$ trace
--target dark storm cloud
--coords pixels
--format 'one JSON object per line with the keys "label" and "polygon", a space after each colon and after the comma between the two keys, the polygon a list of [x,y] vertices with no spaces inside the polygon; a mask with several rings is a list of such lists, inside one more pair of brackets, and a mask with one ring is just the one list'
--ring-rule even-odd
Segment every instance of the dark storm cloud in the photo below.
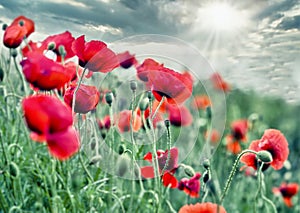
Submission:
{"label": "dark storm cloud", "polygon": [[283,19],[279,25],[278,24],[277,28],[285,30],[296,29],[300,30],[300,15],[292,17],[287,17]]}

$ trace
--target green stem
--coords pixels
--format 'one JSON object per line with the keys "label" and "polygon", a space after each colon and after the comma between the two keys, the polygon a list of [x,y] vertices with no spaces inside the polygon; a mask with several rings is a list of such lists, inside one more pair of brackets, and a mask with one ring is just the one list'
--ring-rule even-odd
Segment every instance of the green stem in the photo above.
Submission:
{"label": "green stem", "polygon": [[257,212],[257,208],[256,210],[257,205],[256,204],[258,200],[259,195],[260,195],[262,199],[270,205],[274,213],[277,213],[277,211],[276,207],[272,201],[265,196],[263,191],[264,187],[263,188],[264,184],[264,181],[262,169],[264,165],[264,163],[262,163],[259,168],[258,173],[258,180],[259,184],[257,192],[255,198],[255,212]]}
{"label": "green stem", "polygon": [[233,177],[235,173],[241,157],[245,154],[248,153],[252,153],[256,155],[258,153],[252,150],[245,150],[243,151],[239,154],[232,167],[232,169],[226,182],[226,184],[224,188],[223,192],[220,199],[220,205],[222,205],[222,203],[230,187]]}
{"label": "green stem", "polygon": [[74,112],[75,106],[76,97],[77,91],[78,91],[83,79],[85,73],[87,69],[88,68],[84,68],[84,69],[80,77],[76,87],[73,94],[72,107],[72,112]]}
{"label": "green stem", "polygon": [[26,97],[29,93],[28,92],[28,90],[27,85],[23,74],[20,70],[16,60],[16,57],[13,58],[13,59],[15,67],[15,68],[17,71],[20,78],[22,82]]}
{"label": "green stem", "polygon": [[[164,102],[165,98],[165,96],[163,96],[160,102],[159,103],[159,104],[155,110],[155,111],[152,116],[151,118],[152,122],[156,116],[156,115],[158,112],[160,108]],[[150,115],[152,113],[150,110]]]}
{"label": "green stem", "polygon": [[8,159],[5,147],[4,148],[4,143],[2,137],[2,131],[0,131],[0,135],[1,147],[3,151],[3,155],[5,160],[5,163],[8,164]]}
{"label": "green stem", "polygon": [[168,153],[167,157],[166,162],[162,170],[161,175],[162,173],[163,175],[166,170],[168,166],[170,159],[171,155],[170,150],[171,152],[171,146],[172,144],[171,139],[172,141],[171,136],[171,132],[170,125],[168,125],[167,127],[166,125],[167,131],[167,147]]}
{"label": "green stem", "polygon": [[135,187],[134,166],[135,168],[136,158],[135,160],[136,151],[137,147],[135,142],[133,130],[133,126],[135,121],[135,114],[134,112],[135,108],[135,104],[134,104],[136,100],[136,91],[134,90],[132,90],[131,111],[130,126],[130,132],[132,147],[132,190],[130,202],[130,212],[132,212],[133,208],[133,198],[135,194],[136,189]]}
{"label": "green stem", "polygon": [[92,177],[84,163],[80,152],[79,155],[79,159],[82,166],[84,170],[87,175],[88,179],[92,182],[93,182],[93,177]]}

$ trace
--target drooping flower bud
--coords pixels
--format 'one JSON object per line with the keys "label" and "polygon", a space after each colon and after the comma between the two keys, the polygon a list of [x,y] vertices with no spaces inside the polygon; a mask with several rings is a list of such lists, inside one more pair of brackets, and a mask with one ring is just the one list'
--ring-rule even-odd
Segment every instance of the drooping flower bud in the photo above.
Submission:
{"label": "drooping flower bud", "polygon": [[194,170],[191,166],[186,165],[185,164],[184,169],[185,174],[189,176],[189,177],[193,177],[195,175],[195,171]]}
{"label": "drooping flower bud", "polygon": [[18,178],[18,177],[20,173],[19,167],[13,162],[10,162],[9,167],[9,172],[10,176],[14,179]]}
{"label": "drooping flower bud", "polygon": [[120,144],[119,147],[118,151],[119,155],[121,155],[125,152],[126,148],[127,147],[123,144]]}
{"label": "drooping flower bud", "polygon": [[102,160],[102,156],[100,155],[95,155],[97,156],[93,156],[90,161],[89,165],[93,165],[97,163]]}
{"label": "drooping flower bud", "polygon": [[273,160],[273,158],[270,152],[269,151],[261,150],[263,151],[259,151],[256,156],[257,156],[258,159],[265,163],[271,163]]}

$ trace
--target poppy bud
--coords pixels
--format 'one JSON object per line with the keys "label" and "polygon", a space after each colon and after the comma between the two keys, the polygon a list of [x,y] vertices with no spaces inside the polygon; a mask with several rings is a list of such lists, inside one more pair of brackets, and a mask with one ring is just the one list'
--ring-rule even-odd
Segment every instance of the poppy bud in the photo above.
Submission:
{"label": "poppy bud", "polygon": [[140,102],[139,107],[141,111],[144,111],[148,108],[149,104],[149,99],[145,98]]}
{"label": "poppy bud", "polygon": [[165,120],[164,122],[166,127],[168,127],[166,128],[170,127],[170,120]]}
{"label": "poppy bud", "polygon": [[208,159],[207,159],[203,161],[203,166],[207,171],[210,167],[210,163]]}
{"label": "poppy bud", "polygon": [[22,213],[22,211],[20,207],[18,206],[12,206],[9,210],[8,212],[11,213]]}
{"label": "poppy bud", "polygon": [[112,92],[109,92],[105,94],[105,99],[108,105],[111,106],[111,105],[113,101],[113,96]]}
{"label": "poppy bud", "polygon": [[147,96],[149,100],[150,101],[154,100],[154,97],[151,91],[148,91],[147,94]]}
{"label": "poppy bud", "polygon": [[210,177],[209,172],[206,171],[203,175],[203,182],[206,183],[210,180]]}
{"label": "poppy bud", "polygon": [[16,49],[11,49],[11,55],[14,59],[18,54],[18,53]]}
{"label": "poppy bud", "polygon": [[184,170],[185,174],[189,176],[189,177],[193,177],[195,174],[195,172],[193,168],[189,166],[185,165],[184,168]]}
{"label": "poppy bud", "polygon": [[117,174],[122,177],[123,176],[125,175],[129,168],[130,160],[130,158],[126,155],[122,155],[118,158],[117,163]]}
{"label": "poppy bud", "polygon": [[3,24],[2,26],[2,30],[5,31],[8,26],[7,24]]}
{"label": "poppy bud", "polygon": [[211,119],[212,115],[212,111],[210,106],[209,105],[206,109],[207,117],[209,119]]}
{"label": "poppy bud", "polygon": [[56,46],[55,42],[50,42],[48,45],[47,49],[49,50],[53,50],[57,47]]}
{"label": "poppy bud", "polygon": [[0,82],[3,81],[4,77],[4,69],[3,71],[2,67],[0,67]]}
{"label": "poppy bud", "polygon": [[34,206],[35,212],[44,212],[45,208],[44,210],[43,204],[39,202],[35,202]]}
{"label": "poppy bud", "polygon": [[9,172],[10,176],[14,179],[18,178],[18,177],[20,173],[20,171],[18,167],[14,162],[10,162],[9,167]]}
{"label": "poppy bud", "polygon": [[130,88],[133,92],[134,91],[137,89],[137,82],[135,80],[131,80],[133,81],[130,81]]}
{"label": "poppy bud", "polygon": [[258,159],[265,163],[271,163],[273,160],[273,158],[270,152],[263,150],[261,151],[259,151],[256,156],[257,156]]}
{"label": "poppy bud", "polygon": [[119,147],[118,151],[119,155],[121,155],[125,152],[126,148],[127,147],[123,144],[120,144]]}
{"label": "poppy bud", "polygon": [[97,163],[101,160],[102,160],[102,156],[100,155],[95,155],[97,156],[93,156],[90,161],[89,164],[89,165],[93,165]]}

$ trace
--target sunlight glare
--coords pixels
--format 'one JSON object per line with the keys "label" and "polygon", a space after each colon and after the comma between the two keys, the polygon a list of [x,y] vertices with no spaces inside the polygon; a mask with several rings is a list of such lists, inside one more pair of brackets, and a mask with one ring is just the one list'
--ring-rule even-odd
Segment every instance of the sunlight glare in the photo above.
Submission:
{"label": "sunlight glare", "polygon": [[206,30],[215,31],[220,31],[225,32],[223,31],[232,32],[238,30],[246,25],[246,22],[247,18],[245,14],[242,10],[241,12],[231,5],[222,2],[218,3],[214,2],[215,3],[210,3],[204,6],[203,8],[199,9],[198,17],[198,21],[202,23],[201,24]]}

